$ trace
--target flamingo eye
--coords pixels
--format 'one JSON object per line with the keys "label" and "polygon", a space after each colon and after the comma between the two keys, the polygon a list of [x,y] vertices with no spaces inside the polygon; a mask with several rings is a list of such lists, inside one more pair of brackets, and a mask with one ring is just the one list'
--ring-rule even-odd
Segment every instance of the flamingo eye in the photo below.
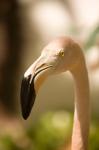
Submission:
{"label": "flamingo eye", "polygon": [[64,51],[65,50],[61,49],[58,54],[58,56],[63,57],[64,57]]}

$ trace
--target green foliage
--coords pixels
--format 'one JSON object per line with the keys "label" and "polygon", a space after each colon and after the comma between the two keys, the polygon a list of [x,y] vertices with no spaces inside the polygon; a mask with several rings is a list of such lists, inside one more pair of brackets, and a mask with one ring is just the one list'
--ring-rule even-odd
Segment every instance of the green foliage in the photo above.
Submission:
{"label": "green foliage", "polygon": [[0,137],[0,150],[24,150],[18,146],[17,145],[10,136],[6,135],[2,137]]}
{"label": "green foliage", "polygon": [[[29,129],[28,127],[28,135],[32,142],[34,141],[35,147],[36,150],[56,150],[65,145],[69,143],[71,139],[70,139],[72,132],[73,119],[73,115],[71,113],[67,112],[50,112],[42,116],[38,123],[36,123],[34,127],[32,125]],[[92,121],[90,129],[89,145],[89,149],[92,150],[99,150],[99,123],[95,121]]]}
{"label": "green foliage", "polygon": [[43,116],[40,120],[36,126],[32,131],[31,133],[28,129],[28,133],[29,137],[33,139],[36,147],[37,147],[37,150],[54,150],[64,145],[65,144],[67,144],[70,139],[70,137],[72,130],[72,115],[70,113],[66,112],[62,112],[64,111],[60,112],[55,112],[57,113],[50,112]]}
{"label": "green foliage", "polygon": [[91,31],[88,37],[88,40],[86,42],[84,47],[86,48],[84,49],[88,49],[95,44],[97,36],[99,39],[99,25],[97,26],[96,27],[92,32]]}
{"label": "green foliage", "polygon": [[91,123],[90,134],[89,145],[89,149],[92,150],[99,150],[99,123],[98,123],[94,121]]}
{"label": "green foliage", "polygon": [[[23,136],[16,139],[12,136],[9,134],[7,134],[0,136],[0,150],[57,150],[62,148],[60,147],[68,146],[68,144],[70,144],[72,132],[73,119],[73,115],[69,112],[63,111],[59,111],[57,112],[49,112],[43,115],[40,119],[38,119],[40,120],[33,125],[30,121],[30,125],[32,125],[27,127],[28,128],[24,128],[25,132],[23,130]],[[89,149],[92,150],[99,150],[99,122],[96,122],[96,120],[91,122],[90,134],[89,143]]]}

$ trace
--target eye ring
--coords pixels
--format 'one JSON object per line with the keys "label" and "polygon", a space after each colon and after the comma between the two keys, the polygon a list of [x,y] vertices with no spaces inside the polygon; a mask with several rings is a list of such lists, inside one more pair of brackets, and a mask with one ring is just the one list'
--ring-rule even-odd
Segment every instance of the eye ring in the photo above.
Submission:
{"label": "eye ring", "polygon": [[61,49],[58,54],[60,57],[64,57],[64,51],[65,50]]}

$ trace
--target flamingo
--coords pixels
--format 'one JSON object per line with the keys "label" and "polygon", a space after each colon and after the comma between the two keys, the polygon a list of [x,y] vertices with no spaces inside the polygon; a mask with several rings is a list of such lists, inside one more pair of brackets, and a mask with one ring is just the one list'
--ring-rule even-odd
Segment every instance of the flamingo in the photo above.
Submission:
{"label": "flamingo", "polygon": [[58,74],[62,72],[69,71],[70,71],[74,79],[75,98],[74,113],[74,118],[72,136],[71,149],[74,150],[88,150],[89,127],[90,119],[90,102],[89,85],[88,74],[85,60],[83,52],[81,48],[77,42],[72,39],[68,37],[58,37],[47,45],[43,50],[40,56],[26,71],[22,80],[21,89],[21,103],[22,115],[24,119],[27,119],[30,114],[33,105],[35,101],[35,99],[39,89],[43,83],[44,81],[48,76]]}

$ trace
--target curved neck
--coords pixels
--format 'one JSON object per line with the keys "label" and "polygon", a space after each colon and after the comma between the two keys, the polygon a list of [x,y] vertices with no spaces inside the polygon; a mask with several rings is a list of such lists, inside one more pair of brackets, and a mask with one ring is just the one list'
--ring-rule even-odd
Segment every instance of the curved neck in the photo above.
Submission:
{"label": "curved neck", "polygon": [[72,150],[87,150],[88,148],[88,143],[89,127],[90,110],[89,103],[89,86],[88,75],[86,67],[84,60],[83,59],[83,63],[80,65],[79,63],[78,69],[77,67],[75,71],[74,69],[72,73],[74,78],[75,84],[75,103],[74,120],[73,130],[72,139]]}

